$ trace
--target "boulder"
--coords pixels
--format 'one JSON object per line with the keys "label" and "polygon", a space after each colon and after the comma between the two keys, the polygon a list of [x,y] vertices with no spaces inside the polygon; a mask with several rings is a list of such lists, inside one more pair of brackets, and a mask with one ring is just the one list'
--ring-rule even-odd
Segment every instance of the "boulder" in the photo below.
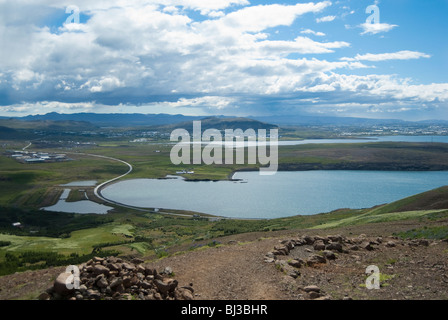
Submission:
{"label": "boulder", "polygon": [[173,274],[173,271],[171,267],[167,266],[168,267],[165,267],[163,271],[162,270],[161,274],[169,275]]}
{"label": "boulder", "polygon": [[298,260],[295,259],[293,260],[288,261],[288,264],[293,267],[296,268],[301,268],[304,263],[304,261],[300,259]]}
{"label": "boulder", "polygon": [[101,277],[96,283],[97,287],[101,288],[105,288],[109,286],[109,284],[106,278],[105,277]]}
{"label": "boulder", "polygon": [[105,259],[100,257],[95,257],[92,259],[94,263],[98,263],[100,264],[105,261]]}
{"label": "boulder", "polygon": [[362,242],[361,246],[360,244],[361,248],[362,248],[366,250],[370,251],[374,250],[374,248],[371,243],[370,241],[364,241],[366,242]]}
{"label": "boulder", "polygon": [[393,248],[391,247],[396,247],[396,243],[392,241],[388,241],[386,244],[386,247]]}
{"label": "boulder", "polygon": [[135,266],[133,264],[127,263],[122,263],[122,268],[128,270],[128,271],[132,271],[135,270]]}
{"label": "boulder", "polygon": [[325,250],[325,244],[323,240],[318,240],[314,242],[314,247],[313,245],[314,250],[319,251]]}
{"label": "boulder", "polygon": [[181,297],[181,299],[186,300],[193,300],[194,298],[193,293],[191,291],[187,290],[182,290],[180,295]]}
{"label": "boulder", "polygon": [[328,260],[335,260],[336,258],[336,256],[334,252],[329,250],[327,250],[323,251],[323,253],[324,257]]}
{"label": "boulder", "polygon": [[327,245],[325,249],[327,250],[341,252],[343,251],[343,247],[341,243],[337,242],[332,242]]}
{"label": "boulder", "polygon": [[314,242],[314,238],[311,237],[306,235],[307,236],[303,236],[302,238],[302,242],[303,241],[308,245],[312,245]]}
{"label": "boulder", "polygon": [[160,293],[164,294],[162,295],[166,295],[169,293],[174,291],[178,284],[177,280],[173,280],[168,283],[162,281],[157,279],[157,280],[154,281],[155,284]]}
{"label": "boulder", "polygon": [[314,285],[309,285],[311,286],[304,287],[303,290],[304,291],[308,293],[313,292],[317,292],[318,294],[321,290],[320,288]]}
{"label": "boulder", "polygon": [[60,295],[67,295],[74,291],[74,288],[70,290],[67,286],[67,284],[72,283],[73,279],[73,274],[71,273],[61,273],[56,279],[54,283],[53,288],[54,292]]}
{"label": "boulder", "polygon": [[[289,251],[290,251],[287,246],[276,246],[274,247],[275,251],[279,253],[278,255],[289,255]],[[274,253],[275,255],[275,252]]]}
{"label": "boulder", "polygon": [[106,266],[100,265],[95,265],[93,268],[93,273],[96,275],[105,274],[103,275],[108,275],[110,271]]}
{"label": "boulder", "polygon": [[332,242],[335,243],[343,243],[344,238],[340,235],[330,235],[326,237]]}
{"label": "boulder", "polygon": [[295,279],[299,277],[302,274],[299,271],[294,269],[295,270],[288,270],[287,275]]}
{"label": "boulder", "polygon": [[121,278],[117,278],[113,279],[110,283],[110,288],[113,289],[117,288],[117,287],[123,283],[123,279]]}
{"label": "boulder", "polygon": [[307,261],[307,265],[309,266],[313,266],[317,264],[322,264],[326,263],[326,259],[322,256],[318,255],[312,255]]}

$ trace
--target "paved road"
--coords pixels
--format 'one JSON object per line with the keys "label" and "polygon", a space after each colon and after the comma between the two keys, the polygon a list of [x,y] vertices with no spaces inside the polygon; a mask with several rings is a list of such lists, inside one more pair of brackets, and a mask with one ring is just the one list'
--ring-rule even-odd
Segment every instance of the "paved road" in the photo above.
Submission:
{"label": "paved road", "polygon": [[[81,153],[70,153],[72,154],[83,155],[106,159],[119,162],[124,164],[128,166],[129,170],[124,174],[112,179],[102,183],[95,188],[94,191],[95,196],[105,202],[122,207],[126,208],[140,211],[145,212],[155,213],[154,210],[145,209],[137,207],[131,206],[118,202],[105,198],[101,193],[101,189],[107,185],[116,181],[126,176],[131,173],[133,169],[132,165],[127,162],[123,160],[111,157],[93,154]],[[172,215],[186,217],[191,217],[191,215],[181,214],[166,212],[156,212],[162,214]]]}

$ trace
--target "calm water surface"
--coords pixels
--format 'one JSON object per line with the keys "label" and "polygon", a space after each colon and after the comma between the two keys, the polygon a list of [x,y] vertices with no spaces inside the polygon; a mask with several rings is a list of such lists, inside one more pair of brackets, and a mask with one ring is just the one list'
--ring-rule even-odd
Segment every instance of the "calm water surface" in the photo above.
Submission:
{"label": "calm water surface", "polygon": [[260,176],[258,172],[242,172],[234,174],[234,179],[241,179],[241,182],[224,181],[214,182],[187,182],[181,178],[167,179],[138,179],[119,182],[104,189],[102,193],[104,197],[128,205],[142,207],[187,210],[235,218],[275,218],[299,215],[311,215],[343,208],[366,208],[394,201],[448,184],[448,171],[438,172],[396,172],[374,171],[299,171],[297,172],[279,172],[273,176]]}

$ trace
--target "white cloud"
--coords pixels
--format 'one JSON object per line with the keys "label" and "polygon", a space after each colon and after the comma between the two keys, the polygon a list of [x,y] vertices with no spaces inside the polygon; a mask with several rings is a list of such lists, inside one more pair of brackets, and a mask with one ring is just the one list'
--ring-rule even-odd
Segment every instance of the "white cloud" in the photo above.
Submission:
{"label": "white cloud", "polygon": [[332,49],[342,48],[351,46],[346,42],[342,41],[330,42],[318,42],[306,37],[299,36],[293,41],[267,41],[259,42],[258,46],[266,51],[273,51],[279,53],[288,54],[292,53],[311,54],[315,54],[328,53],[335,52]]}
{"label": "white cloud", "polygon": [[[310,39],[307,35],[322,37],[324,33],[305,28],[291,31],[292,36],[279,40],[275,32],[300,21],[304,15],[320,14],[331,5],[330,1],[289,5],[251,5],[245,0],[192,1],[180,0],[139,0],[130,4],[120,0],[80,1],[78,6],[89,13],[90,19],[79,25],[72,24],[53,27],[38,27],[35,21],[13,22],[21,16],[13,14],[5,20],[0,19],[0,31],[4,45],[0,51],[0,89],[12,98],[10,110],[34,113],[45,110],[66,112],[88,110],[96,111],[145,112],[172,110],[184,113],[189,110],[200,112],[247,110],[248,114],[264,108],[273,108],[268,99],[275,100],[279,109],[298,100],[313,100],[348,108],[348,103],[364,105],[364,100],[381,104],[388,99],[403,108],[409,103],[448,103],[448,88],[446,84],[414,85],[410,80],[384,75],[350,75],[350,70],[373,68],[363,64],[364,60],[370,62],[427,58],[431,56],[421,52],[404,50],[392,53],[360,54],[335,61],[333,53],[355,45],[342,36],[327,42]],[[53,7],[62,8],[71,1],[41,0]],[[190,10],[195,10],[204,15],[195,21]],[[79,101],[80,97],[91,102],[72,104],[63,101]],[[19,3],[33,3],[27,0],[18,0]],[[117,104],[107,107],[105,101]],[[20,101],[38,101],[29,103]]]}
{"label": "white cloud", "polygon": [[326,22],[330,22],[335,20],[336,18],[336,16],[324,16],[326,17],[318,18],[316,20],[317,23]]}
{"label": "white cloud", "polygon": [[308,13],[315,13],[320,12],[331,4],[330,0],[317,3],[299,3],[293,6],[281,5],[276,4],[272,5],[264,5],[249,7],[231,13],[220,20],[224,25],[233,29],[237,29],[248,32],[258,32],[270,28],[280,26],[290,26],[298,16]]}
{"label": "white cloud", "polygon": [[325,36],[326,34],[322,32],[317,32],[310,29],[307,29],[302,31],[299,33],[304,34],[311,34],[317,36]]}
{"label": "white cloud", "polygon": [[106,92],[111,91],[117,88],[125,86],[125,84],[117,78],[113,76],[111,77],[101,77],[101,79],[97,80],[91,80],[87,81],[84,85],[81,86],[81,88],[87,87],[88,88],[90,92],[94,93],[99,92]]}
{"label": "white cloud", "polygon": [[41,102],[15,104],[10,106],[2,107],[2,111],[9,113],[32,114],[43,114],[51,112],[73,113],[76,112],[90,112],[95,111],[95,102],[70,103],[55,101],[39,101]]}
{"label": "white cloud", "polygon": [[392,60],[405,60],[425,58],[430,58],[431,56],[427,54],[419,52],[413,51],[404,50],[397,52],[392,53],[372,54],[370,53],[362,55],[357,54],[355,58],[341,58],[341,60],[346,61],[372,61],[372,62]]}
{"label": "white cloud", "polygon": [[398,27],[398,25],[394,25],[386,23],[364,23],[359,26],[364,30],[361,34],[361,35],[368,34],[376,34],[390,31],[396,27]]}

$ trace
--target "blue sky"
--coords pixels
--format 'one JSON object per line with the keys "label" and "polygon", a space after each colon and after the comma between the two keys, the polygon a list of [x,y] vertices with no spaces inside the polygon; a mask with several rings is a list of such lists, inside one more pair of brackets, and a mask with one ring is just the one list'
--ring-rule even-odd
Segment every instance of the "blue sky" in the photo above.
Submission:
{"label": "blue sky", "polygon": [[[446,33],[448,29],[448,0],[427,1],[405,0],[274,1],[226,0],[144,0],[128,1],[112,0],[88,1],[24,0],[12,1],[0,0],[0,116],[17,116],[52,112],[69,113],[86,112],[109,113],[161,113],[197,115],[291,115],[310,114],[415,120],[434,119],[448,119],[448,44]],[[79,8],[79,21],[67,18],[77,13],[66,9],[70,6]],[[367,24],[367,19],[376,12],[380,14]],[[370,5],[373,11],[365,13]]]}

